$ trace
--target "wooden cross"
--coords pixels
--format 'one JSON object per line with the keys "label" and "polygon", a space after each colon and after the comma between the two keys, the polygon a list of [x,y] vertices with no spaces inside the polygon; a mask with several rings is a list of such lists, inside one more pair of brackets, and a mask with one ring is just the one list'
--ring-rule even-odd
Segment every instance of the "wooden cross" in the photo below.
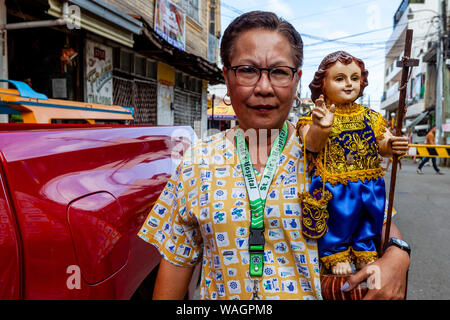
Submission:
{"label": "wooden cross", "polygon": [[[410,59],[413,33],[413,29],[407,29],[406,36],[404,54],[401,61],[397,61],[397,66],[402,68],[402,75],[399,89],[400,93],[396,120],[396,127],[395,136],[402,136],[402,125],[404,117],[406,113],[406,94],[407,84],[413,67],[419,65],[419,59]],[[394,154],[393,157],[393,164],[391,174],[390,189],[388,205],[387,219],[386,224],[384,244],[388,244],[391,224],[393,204],[398,162],[399,161],[398,156]],[[384,248],[381,248],[381,252],[384,253]]]}

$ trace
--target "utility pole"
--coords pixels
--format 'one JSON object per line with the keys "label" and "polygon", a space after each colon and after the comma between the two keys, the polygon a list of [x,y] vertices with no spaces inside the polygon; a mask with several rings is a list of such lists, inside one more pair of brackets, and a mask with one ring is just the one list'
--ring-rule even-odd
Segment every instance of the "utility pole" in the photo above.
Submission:
{"label": "utility pole", "polygon": [[[0,30],[0,79],[8,79],[8,58],[7,37],[7,30],[2,28]],[[0,0],[0,26],[7,25],[7,10],[5,0]],[[0,114],[0,123],[6,123],[10,120],[8,114]],[[7,82],[2,82],[0,85],[1,88],[8,88]]]}
{"label": "utility pole", "polygon": [[[8,79],[8,61],[7,38],[7,30],[1,27],[0,32],[0,79]],[[7,25],[7,10],[5,0],[0,0],[0,26]],[[6,85],[6,89],[8,84],[4,82],[2,85]]]}
{"label": "utility pole", "polygon": [[442,83],[443,73],[443,65],[442,42],[442,27],[443,23],[442,8],[442,0],[441,3],[438,7],[438,17],[439,21],[438,26],[438,40],[436,54],[436,69],[437,73],[436,84],[436,96],[435,117],[436,127],[435,144],[440,145],[442,141],[441,140],[442,135],[443,111],[442,105],[443,95],[442,89],[443,81]]}
{"label": "utility pole", "polygon": [[446,38],[448,38],[448,35],[449,27],[447,23],[447,18],[448,20],[447,13],[447,9],[448,7],[447,0],[443,0],[442,3],[442,11],[443,27],[444,33],[445,31]]}
{"label": "utility pole", "polygon": [[[449,67],[448,59],[450,58],[449,51],[449,38],[450,30],[447,19],[447,9],[448,7],[447,0],[442,0],[442,16],[443,38],[443,88],[443,123],[447,128],[449,125],[448,118],[450,114],[450,88],[449,84],[450,80],[449,70],[448,65]],[[448,130],[443,130],[443,135],[442,144],[448,144],[449,135]],[[449,167],[450,164],[449,159],[444,159],[444,164]]]}

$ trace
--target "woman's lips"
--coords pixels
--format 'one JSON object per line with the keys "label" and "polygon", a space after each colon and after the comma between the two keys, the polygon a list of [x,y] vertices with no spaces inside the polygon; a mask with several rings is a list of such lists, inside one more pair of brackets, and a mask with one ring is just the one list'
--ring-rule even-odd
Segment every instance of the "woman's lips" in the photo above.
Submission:
{"label": "woman's lips", "polygon": [[268,105],[259,105],[255,106],[250,106],[248,107],[262,113],[266,113],[277,108],[276,106]]}

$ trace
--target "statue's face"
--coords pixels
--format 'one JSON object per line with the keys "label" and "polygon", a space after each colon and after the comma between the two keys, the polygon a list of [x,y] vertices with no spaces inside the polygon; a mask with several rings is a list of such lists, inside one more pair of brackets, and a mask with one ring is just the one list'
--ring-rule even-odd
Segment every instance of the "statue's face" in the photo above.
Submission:
{"label": "statue's face", "polygon": [[361,68],[353,61],[349,64],[344,64],[338,61],[327,70],[323,86],[323,91],[326,97],[327,103],[342,104],[347,104],[353,102],[358,98],[361,88]]}

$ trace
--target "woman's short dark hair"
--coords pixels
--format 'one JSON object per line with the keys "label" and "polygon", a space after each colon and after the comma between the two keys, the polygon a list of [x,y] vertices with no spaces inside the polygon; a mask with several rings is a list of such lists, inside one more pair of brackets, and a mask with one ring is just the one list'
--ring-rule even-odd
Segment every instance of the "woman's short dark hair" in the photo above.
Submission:
{"label": "woman's short dark hair", "polygon": [[360,59],[355,57],[348,53],[344,51],[336,51],[326,56],[322,61],[319,66],[309,87],[311,91],[311,98],[313,102],[322,94],[324,94],[323,89],[323,85],[327,70],[335,63],[338,61],[346,65],[350,64],[354,61],[361,69],[361,83],[360,92],[358,96],[359,97],[363,95],[364,88],[368,85],[368,70],[366,70],[364,62]]}
{"label": "woman's short dark hair", "polygon": [[225,31],[222,38],[220,48],[220,53],[222,64],[226,67],[230,67],[231,55],[236,38],[241,34],[246,31],[254,29],[260,29],[276,31],[283,35],[289,42],[291,46],[294,60],[295,68],[301,68],[303,60],[303,44],[301,36],[291,24],[271,12],[257,11],[251,11],[241,15],[232,21]]}

